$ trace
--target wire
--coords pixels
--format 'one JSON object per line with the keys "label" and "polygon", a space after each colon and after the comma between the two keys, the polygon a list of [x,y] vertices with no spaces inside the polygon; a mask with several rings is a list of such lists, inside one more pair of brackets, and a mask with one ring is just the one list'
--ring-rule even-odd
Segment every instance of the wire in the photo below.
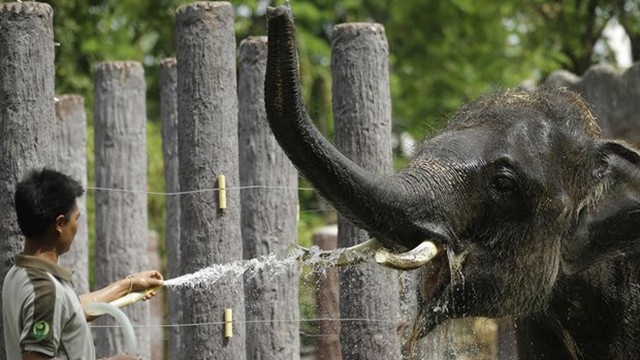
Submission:
{"label": "wire", "polygon": [[[119,193],[134,194],[161,195],[159,196],[178,196],[190,194],[212,192],[217,192],[221,189],[216,188],[174,192],[161,192],[114,188],[96,187],[91,187],[87,186],[85,190],[98,192],[98,191]],[[259,189],[282,190],[312,191],[316,190],[312,188],[294,187],[260,185],[259,185],[248,185],[250,186],[231,187],[227,187],[226,190],[244,190]],[[300,213],[315,213],[335,211],[333,208],[321,208],[319,209],[312,209],[300,210]]]}
{"label": "wire", "polygon": [[[294,320],[290,319],[284,320],[257,320],[233,321],[234,324],[268,323],[307,322],[332,321],[347,322],[362,322],[385,323],[396,324],[400,321],[378,319],[362,318],[316,318],[312,319],[304,319]],[[182,327],[215,326],[225,325],[225,321],[216,321],[214,322],[191,323],[175,324],[154,324],[132,325],[135,328],[144,328],[159,327],[163,328]],[[90,325],[91,328],[120,328],[120,325]]]}
{"label": "wire", "polygon": [[[217,192],[221,189],[215,188],[173,192],[163,192],[147,191],[127,189],[110,188],[100,187],[86,187],[87,190],[96,191],[100,191],[122,193],[144,194],[153,195],[171,196],[192,194],[196,193],[213,192]],[[259,189],[285,190],[314,191],[313,188],[288,187],[282,186],[254,185],[249,185],[251,186],[227,187],[226,190],[236,190]]]}

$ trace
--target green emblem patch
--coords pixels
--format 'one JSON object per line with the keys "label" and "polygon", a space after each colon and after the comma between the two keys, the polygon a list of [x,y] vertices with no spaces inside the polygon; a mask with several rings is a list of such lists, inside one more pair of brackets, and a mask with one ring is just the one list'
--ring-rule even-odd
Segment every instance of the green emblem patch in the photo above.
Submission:
{"label": "green emblem patch", "polygon": [[50,325],[45,321],[39,321],[34,324],[33,329],[33,335],[38,339],[42,339],[46,337],[49,334],[50,330]]}

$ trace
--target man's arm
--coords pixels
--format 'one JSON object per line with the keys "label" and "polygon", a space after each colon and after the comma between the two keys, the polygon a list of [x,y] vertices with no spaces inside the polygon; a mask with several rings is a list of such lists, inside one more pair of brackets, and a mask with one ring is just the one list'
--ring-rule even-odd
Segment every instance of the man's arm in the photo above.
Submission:
{"label": "man's arm", "polygon": [[[151,288],[159,287],[163,285],[163,279],[162,274],[157,271],[146,271],[130,275],[123,279],[115,282],[99,290],[79,296],[83,309],[86,309],[87,305],[92,302],[111,302],[132,292],[147,290]],[[142,301],[147,300],[156,295],[156,292],[154,291],[144,297]],[[93,321],[96,317],[87,315],[85,310],[85,316],[88,321]]]}
{"label": "man's arm", "polygon": [[51,357],[44,354],[38,352],[26,351],[27,352],[22,352],[22,360],[40,360],[44,359],[49,360],[54,358],[51,358]]}
{"label": "man's arm", "polygon": [[[22,352],[22,360],[56,360],[60,358],[52,358],[46,355],[36,352]],[[138,360],[142,358],[133,357],[129,355],[125,354],[119,354],[112,357],[102,359],[105,360]]]}

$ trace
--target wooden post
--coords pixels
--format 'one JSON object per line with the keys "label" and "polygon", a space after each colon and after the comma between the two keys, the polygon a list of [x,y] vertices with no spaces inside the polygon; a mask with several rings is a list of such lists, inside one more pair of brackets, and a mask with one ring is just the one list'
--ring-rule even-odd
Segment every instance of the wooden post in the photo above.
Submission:
{"label": "wooden post", "polygon": [[[150,340],[150,352],[149,356],[151,360],[162,360],[166,358],[165,353],[166,338],[163,325],[163,321],[166,312],[165,301],[165,293],[161,291],[149,302],[149,314],[150,312],[149,322],[145,329],[149,334]],[[147,250],[150,269],[161,269],[162,263],[159,248],[160,237],[158,231],[151,230],[148,237]],[[171,347],[175,344],[170,343]]]}
{"label": "wooden post", "polygon": [[[339,276],[337,268],[326,268],[318,271],[314,271],[315,279],[315,291],[316,317],[321,320],[318,321],[318,335],[315,354],[318,360],[338,360],[342,359],[340,339],[340,311]],[[313,235],[313,244],[317,246],[322,250],[336,250],[338,242],[338,230],[337,226],[334,225],[321,228],[315,231]]]}
{"label": "wooden post", "polygon": [[[58,170],[69,175],[80,182],[86,189],[87,181],[87,125],[86,112],[84,106],[84,97],[76,95],[62,95],[57,98],[55,107],[57,134],[57,166]],[[73,243],[68,253],[60,257],[59,261],[60,265],[74,270],[74,284],[79,295],[89,293],[89,255],[86,198],[86,193],[77,201],[81,216],[78,223],[78,229]]]}
{"label": "wooden post", "polygon": [[[348,157],[365,168],[380,173],[392,173],[391,124],[391,106],[388,67],[388,48],[383,26],[377,24],[354,23],[335,26],[332,36],[333,107],[336,146]],[[371,263],[341,270],[340,300],[341,318],[356,319],[376,319],[370,322],[366,320],[342,321],[340,333],[343,359],[388,359],[401,357],[397,333],[399,304],[397,272]],[[369,239],[368,234],[339,217],[339,247],[351,246]]]}
{"label": "wooden post", "polygon": [[[178,88],[180,189],[186,191],[218,188],[218,175],[225,175],[227,188],[239,187],[236,62],[233,8],[228,2],[200,2],[179,7],[176,14],[177,26],[176,32]],[[245,359],[245,319],[243,277],[222,278],[212,286],[205,286],[189,290],[189,301],[183,304],[184,322],[202,324],[182,328],[182,342],[184,351],[181,358],[188,359]],[[218,192],[198,192],[181,195],[181,273],[192,273],[213,264],[222,264],[242,258],[242,240],[240,226],[240,196],[238,191],[227,190],[226,209],[219,209]],[[233,337],[224,337],[224,325],[219,325],[227,308],[231,308],[233,313]]]}
{"label": "wooden post", "polygon": [[[5,276],[12,264],[14,255],[22,250],[24,241],[17,223],[14,206],[14,195],[15,185],[29,169],[47,166],[55,169],[56,144],[52,135],[55,131],[54,92],[54,46],[52,21],[53,11],[49,4],[30,3],[0,3],[0,170],[0,201],[4,209],[0,213],[0,289],[3,284]],[[0,359],[5,357],[5,347],[3,339],[0,343]],[[3,326],[0,322],[0,339],[4,338]]]}
{"label": "wooden post", "polygon": [[[161,112],[165,189],[167,193],[179,193],[178,123],[177,92],[177,71],[175,58],[167,58],[160,63],[159,78],[161,97]],[[165,228],[165,245],[167,261],[167,278],[177,277],[180,273],[180,197],[176,195],[168,195],[165,200],[166,217]],[[168,293],[168,323],[173,325],[182,324],[182,300],[179,293]],[[168,330],[169,339],[168,354],[168,359],[178,359],[182,353],[180,336],[181,331],[179,326],[171,326]]]}
{"label": "wooden post", "polygon": [[[239,145],[241,186],[264,186],[281,187],[281,189],[249,188],[241,191],[243,251],[244,258],[249,259],[273,253],[282,257],[291,245],[297,244],[297,192],[298,178],[296,170],[279,146],[268,125],[264,103],[264,87],[267,53],[267,37],[250,37],[241,43],[239,53],[239,82],[238,86],[239,106]],[[267,267],[260,273],[245,277],[245,306],[247,323],[247,359],[293,359],[300,356],[298,295],[298,276],[294,270],[276,273]],[[273,319],[279,320],[273,323],[250,321]]]}
{"label": "wooden post", "polygon": [[[129,191],[95,191],[95,228],[95,280],[97,289],[133,273],[148,269],[147,245],[148,235],[147,223],[146,138],[146,116],[144,71],[142,65],[136,62],[107,62],[96,65],[94,69],[95,94],[94,113],[95,147],[95,176],[97,188],[120,189]],[[148,324],[149,308],[147,302],[140,302],[124,309],[133,324],[142,326],[136,330],[140,355],[148,359],[150,353],[149,336],[144,326]],[[123,352],[122,331],[116,328],[100,328],[96,340],[97,356],[108,356]]]}

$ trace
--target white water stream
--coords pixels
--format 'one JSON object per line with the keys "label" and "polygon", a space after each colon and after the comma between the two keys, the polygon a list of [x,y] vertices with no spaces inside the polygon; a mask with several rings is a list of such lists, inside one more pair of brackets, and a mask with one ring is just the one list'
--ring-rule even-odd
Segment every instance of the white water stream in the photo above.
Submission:
{"label": "white water stream", "polygon": [[186,274],[169,280],[165,280],[164,285],[169,289],[199,288],[212,286],[221,279],[227,279],[230,277],[238,277],[246,275],[250,277],[259,274],[261,270],[266,269],[273,273],[279,273],[297,270],[303,266],[327,267],[336,266],[340,260],[341,251],[324,251],[315,246],[309,249],[296,248],[288,253],[285,257],[281,258],[273,254],[258,257],[253,259],[232,261],[225,264],[214,264],[190,274]]}

